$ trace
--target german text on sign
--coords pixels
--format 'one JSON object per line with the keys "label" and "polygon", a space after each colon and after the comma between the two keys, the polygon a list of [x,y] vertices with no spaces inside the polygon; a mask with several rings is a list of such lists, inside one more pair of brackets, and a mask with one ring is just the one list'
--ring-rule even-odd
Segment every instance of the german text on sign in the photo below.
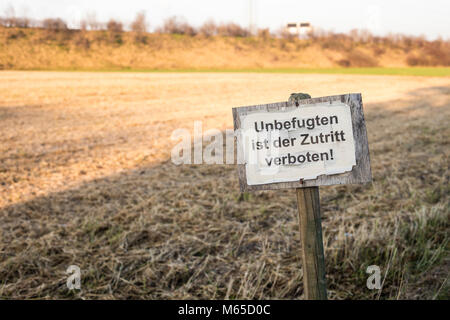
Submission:
{"label": "german text on sign", "polygon": [[286,112],[275,112],[271,113],[263,112],[250,114],[241,118],[241,131],[247,176],[247,184],[251,185],[312,179],[322,175],[342,173],[351,170],[356,163],[355,158],[355,150],[352,127],[350,107],[340,102],[329,104],[321,104],[296,109]]}
{"label": "german text on sign", "polygon": [[342,95],[300,100],[297,105],[287,102],[282,102],[262,105],[234,108],[233,113],[237,146],[239,183],[242,191],[253,190],[296,188],[324,185],[358,183],[366,183],[371,181],[370,159],[363,111],[361,94],[348,94]]}

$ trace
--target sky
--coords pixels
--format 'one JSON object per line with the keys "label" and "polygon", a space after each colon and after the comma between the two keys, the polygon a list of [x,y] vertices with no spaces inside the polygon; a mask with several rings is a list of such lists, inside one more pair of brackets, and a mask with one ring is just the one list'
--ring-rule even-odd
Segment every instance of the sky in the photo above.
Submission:
{"label": "sky", "polygon": [[431,40],[440,36],[445,39],[450,39],[450,0],[379,0],[375,1],[347,0],[334,1],[330,0],[321,1],[317,0],[304,1],[286,0],[228,0],[224,1],[210,0],[128,0],[124,1],[108,0],[0,0],[0,17],[9,12],[8,8],[13,7],[16,16],[26,16],[31,18],[40,19],[51,17],[59,17],[68,22],[69,26],[76,27],[81,19],[89,13],[95,13],[99,21],[106,22],[111,18],[120,20],[126,24],[132,21],[137,12],[145,11],[151,31],[161,25],[166,18],[173,16],[182,17],[195,26],[199,26],[204,22],[210,19],[220,22],[234,22],[248,27],[251,22],[259,28],[269,28],[274,32],[289,22],[309,22],[314,26],[325,30],[337,32],[347,32],[353,29],[366,29],[376,35],[385,35],[389,33],[399,33],[409,35],[424,36]]}

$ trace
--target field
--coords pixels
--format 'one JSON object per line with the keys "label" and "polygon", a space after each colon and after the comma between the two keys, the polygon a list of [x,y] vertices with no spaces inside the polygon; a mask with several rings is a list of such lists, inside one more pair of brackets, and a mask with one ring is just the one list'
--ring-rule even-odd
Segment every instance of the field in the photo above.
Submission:
{"label": "field", "polygon": [[[232,128],[231,107],[283,101],[293,92],[308,92],[314,97],[360,91],[363,97],[374,180],[372,184],[324,187],[320,190],[329,299],[449,299],[449,233],[450,77],[272,73],[203,73],[49,72],[1,71],[0,77],[0,298],[167,299],[298,299],[303,297],[300,238],[294,190],[240,194],[235,165],[173,165],[170,160],[171,147],[178,142],[170,139],[171,132],[178,128],[192,129],[194,120],[203,120],[203,130]],[[379,265],[383,274],[383,286],[381,291],[367,289],[365,269],[370,265]],[[68,291],[66,269],[70,264],[81,267],[81,291]]]}

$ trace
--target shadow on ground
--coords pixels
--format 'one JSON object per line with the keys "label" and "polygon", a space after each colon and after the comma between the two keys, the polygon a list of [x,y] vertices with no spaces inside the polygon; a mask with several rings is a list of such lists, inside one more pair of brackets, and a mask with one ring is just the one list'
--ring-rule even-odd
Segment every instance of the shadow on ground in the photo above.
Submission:
{"label": "shadow on ground", "polygon": [[[292,299],[303,297],[302,276],[295,196],[293,190],[240,194],[235,167],[231,165],[176,166],[168,161],[152,166],[136,168],[123,173],[91,181],[76,188],[46,195],[1,209],[0,280],[0,298],[157,298],[168,299],[200,298],[204,299],[225,298],[260,299],[269,298]],[[338,186],[321,188],[321,192],[329,294],[332,299],[393,298],[445,298],[449,288],[443,282],[449,271],[448,252],[449,156],[450,89],[446,87],[433,87],[410,93],[410,99],[367,105],[366,111],[374,184],[359,186]],[[365,266],[378,264],[387,275],[381,294],[366,289]],[[79,265],[82,273],[81,291],[68,291],[65,270],[70,265]]]}

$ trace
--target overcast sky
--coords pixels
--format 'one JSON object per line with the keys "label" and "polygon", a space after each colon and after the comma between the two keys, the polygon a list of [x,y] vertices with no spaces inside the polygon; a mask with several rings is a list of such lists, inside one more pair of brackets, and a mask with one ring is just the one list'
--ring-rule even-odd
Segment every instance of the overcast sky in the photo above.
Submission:
{"label": "overcast sky", "polygon": [[308,1],[282,0],[228,0],[224,1],[210,0],[128,0],[124,1],[108,0],[0,0],[0,15],[4,16],[8,7],[13,7],[17,17],[24,15],[33,18],[40,19],[50,17],[61,17],[72,26],[76,26],[85,15],[90,12],[95,12],[99,21],[106,21],[111,18],[115,18],[127,23],[133,20],[137,11],[145,10],[151,29],[161,25],[165,18],[172,16],[184,17],[187,21],[196,26],[211,18],[218,22],[235,22],[248,27],[252,15],[255,24],[260,28],[268,28],[275,30],[289,22],[309,21],[314,26],[337,32],[345,32],[355,28],[360,29],[367,29],[375,34],[400,33],[412,35],[424,35],[431,40],[441,35],[445,39],[450,39],[450,0],[385,0],[369,1],[353,0],[327,1],[312,0]]}

